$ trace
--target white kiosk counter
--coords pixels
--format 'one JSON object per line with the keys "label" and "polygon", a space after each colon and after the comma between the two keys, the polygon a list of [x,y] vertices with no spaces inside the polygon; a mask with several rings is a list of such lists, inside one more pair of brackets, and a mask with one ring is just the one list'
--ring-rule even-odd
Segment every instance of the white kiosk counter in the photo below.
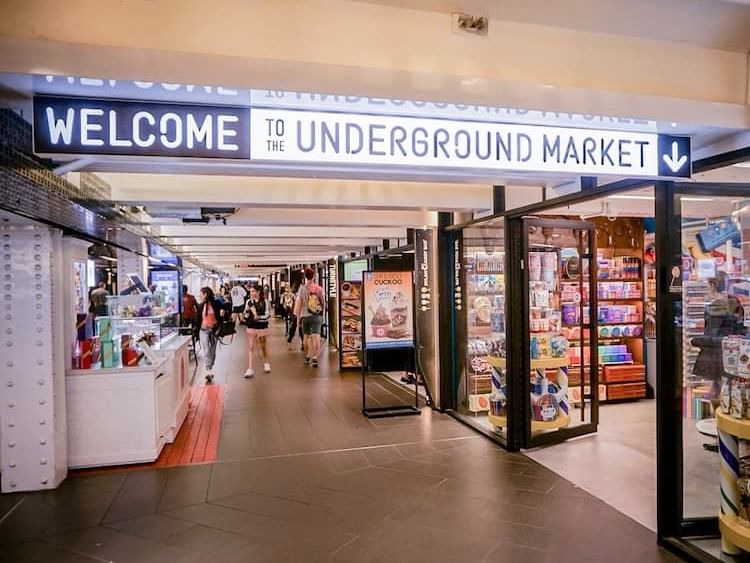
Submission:
{"label": "white kiosk counter", "polygon": [[192,376],[189,361],[189,346],[192,339],[188,336],[175,335],[167,339],[163,344],[157,345],[153,349],[158,355],[171,361],[172,367],[174,387],[174,404],[170,430],[167,436],[167,443],[173,442],[187,415],[189,407]]}
{"label": "white kiosk counter", "polygon": [[187,415],[190,400],[189,337],[174,335],[152,349],[161,360],[156,364],[133,367],[74,369],[66,371],[66,386],[68,434],[68,467],[77,468],[154,462],[165,444],[173,442]]}

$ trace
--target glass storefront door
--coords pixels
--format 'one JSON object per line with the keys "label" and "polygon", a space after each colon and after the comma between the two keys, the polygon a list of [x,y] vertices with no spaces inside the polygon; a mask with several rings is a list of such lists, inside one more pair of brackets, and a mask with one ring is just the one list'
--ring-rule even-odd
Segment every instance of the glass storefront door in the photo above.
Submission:
{"label": "glass storefront door", "polygon": [[510,399],[507,381],[506,350],[506,309],[505,244],[504,223],[503,218],[489,221],[483,225],[466,228],[463,232],[462,243],[463,248],[461,269],[464,273],[465,285],[465,314],[458,320],[466,325],[460,329],[466,338],[465,348],[459,351],[461,360],[458,369],[458,412],[494,434],[503,443],[507,443]]}
{"label": "glass storefront door", "polygon": [[596,263],[593,259],[593,226],[585,221],[525,219],[523,223],[524,243],[523,278],[528,314],[523,315],[526,357],[520,372],[527,389],[523,418],[526,422],[525,446],[530,447],[558,442],[574,436],[596,432],[598,421],[598,354],[616,357],[618,346],[597,347],[599,318],[603,312],[598,308],[593,281],[596,277]]}

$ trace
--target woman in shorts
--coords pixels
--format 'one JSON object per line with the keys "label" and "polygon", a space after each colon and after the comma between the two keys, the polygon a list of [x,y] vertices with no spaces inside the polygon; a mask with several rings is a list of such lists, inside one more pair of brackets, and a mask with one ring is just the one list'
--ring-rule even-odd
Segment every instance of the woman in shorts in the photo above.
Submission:
{"label": "woman in shorts", "polygon": [[252,286],[246,302],[243,315],[245,324],[247,328],[248,346],[248,368],[243,376],[246,378],[254,377],[253,360],[254,354],[257,342],[262,357],[264,372],[269,373],[271,368],[268,356],[267,345],[268,328],[270,315],[268,303],[265,299],[262,290],[256,286]]}

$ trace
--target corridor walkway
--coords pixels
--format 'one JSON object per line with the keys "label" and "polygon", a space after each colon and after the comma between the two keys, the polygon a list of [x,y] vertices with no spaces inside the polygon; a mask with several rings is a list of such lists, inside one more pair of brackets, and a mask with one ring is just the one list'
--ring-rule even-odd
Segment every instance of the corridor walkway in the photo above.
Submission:
{"label": "corridor walkway", "polygon": [[481,562],[665,562],[678,560],[656,546],[653,533],[524,456],[507,453],[450,418],[425,409],[421,416],[368,421],[359,413],[361,394],[358,374],[340,375],[333,352],[316,369],[304,366],[299,350],[289,351],[277,325],[270,343],[273,372],[244,380],[246,343],[241,333],[231,346],[219,348],[215,384],[225,384],[225,402],[217,463],[70,477],[57,491],[0,496],[0,562],[90,563],[108,561],[140,563],[255,562]]}

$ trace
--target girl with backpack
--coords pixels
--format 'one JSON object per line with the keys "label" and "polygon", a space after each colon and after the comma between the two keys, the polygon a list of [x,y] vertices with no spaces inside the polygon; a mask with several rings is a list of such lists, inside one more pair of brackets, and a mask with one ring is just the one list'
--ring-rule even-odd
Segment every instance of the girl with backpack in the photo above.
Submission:
{"label": "girl with backpack", "polygon": [[247,328],[248,344],[248,368],[244,375],[245,379],[254,377],[253,360],[254,354],[257,343],[263,361],[264,373],[270,373],[271,367],[269,360],[267,346],[267,341],[269,321],[270,315],[269,304],[265,298],[262,290],[258,286],[253,286],[246,301],[243,316],[245,324]]}
{"label": "girl with backpack", "polygon": [[217,341],[217,334],[222,320],[224,316],[224,311],[219,303],[216,301],[213,290],[209,287],[203,287],[200,291],[202,301],[198,308],[198,322],[201,347],[205,357],[205,378],[207,383],[212,383],[214,376],[213,367],[215,362]]}

